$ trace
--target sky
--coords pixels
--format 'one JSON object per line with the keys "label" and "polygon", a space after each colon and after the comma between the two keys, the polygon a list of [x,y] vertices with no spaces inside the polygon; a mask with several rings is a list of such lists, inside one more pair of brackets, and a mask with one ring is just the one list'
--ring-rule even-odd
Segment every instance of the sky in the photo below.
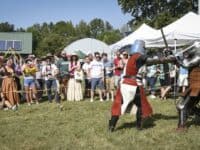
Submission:
{"label": "sky", "polygon": [[8,22],[15,25],[15,28],[20,28],[18,27],[26,28],[36,23],[42,24],[43,22],[47,22],[47,23],[51,22],[55,23],[59,21],[69,21],[71,20],[73,24],[78,24],[82,20],[89,22],[95,18],[100,18],[104,20],[109,22],[113,27],[118,29],[128,22],[132,17],[128,14],[123,14],[121,9],[116,0],[2,0],[0,7],[0,22]]}

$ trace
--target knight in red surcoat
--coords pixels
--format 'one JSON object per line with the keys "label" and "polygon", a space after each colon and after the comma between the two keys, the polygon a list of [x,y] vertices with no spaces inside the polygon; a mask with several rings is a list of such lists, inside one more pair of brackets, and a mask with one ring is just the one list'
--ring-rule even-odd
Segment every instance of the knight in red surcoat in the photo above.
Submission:
{"label": "knight in red surcoat", "polygon": [[133,106],[134,103],[137,106],[136,119],[136,127],[139,129],[143,128],[142,127],[142,120],[147,117],[151,116],[153,111],[151,106],[147,100],[146,94],[142,84],[142,78],[141,71],[140,71],[145,64],[147,59],[147,57],[145,54],[145,45],[144,41],[140,40],[136,40],[131,49],[130,54],[129,52],[130,57],[124,69],[124,71],[123,76],[121,80],[120,85],[117,90],[114,102],[113,103],[111,111],[111,118],[109,121],[109,131],[113,132],[120,115],[123,115],[128,109],[128,108]]}

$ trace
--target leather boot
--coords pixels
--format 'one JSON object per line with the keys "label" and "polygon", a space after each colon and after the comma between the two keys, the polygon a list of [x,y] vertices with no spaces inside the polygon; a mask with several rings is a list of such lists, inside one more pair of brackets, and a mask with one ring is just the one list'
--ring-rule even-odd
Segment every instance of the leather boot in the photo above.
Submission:
{"label": "leather boot", "polygon": [[112,132],[114,131],[116,124],[119,118],[118,116],[113,116],[112,116],[110,121],[109,119],[109,131]]}
{"label": "leather boot", "polygon": [[187,129],[187,128],[185,124],[186,124],[187,116],[185,112],[185,110],[180,110],[179,113],[179,119],[178,126],[176,130],[177,131],[179,132],[180,130],[180,132],[188,130]]}
{"label": "leather boot", "polygon": [[141,108],[138,107],[136,115],[136,127],[138,130],[142,130],[142,121],[141,114],[142,116],[141,112]]}

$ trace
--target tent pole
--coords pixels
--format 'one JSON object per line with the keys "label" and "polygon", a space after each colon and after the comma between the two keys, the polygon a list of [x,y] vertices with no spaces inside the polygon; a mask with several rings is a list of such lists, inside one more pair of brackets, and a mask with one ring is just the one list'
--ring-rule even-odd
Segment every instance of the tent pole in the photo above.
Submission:
{"label": "tent pole", "polygon": [[174,50],[175,54],[177,50],[176,45],[177,47],[177,39],[174,39]]}
{"label": "tent pole", "polygon": [[[174,85],[174,98],[176,101],[176,92],[178,87],[177,86],[177,80],[176,82],[177,78],[176,70],[177,72],[177,67],[176,64],[174,69],[175,69]],[[174,51],[176,54],[177,51],[177,47],[176,49],[177,45],[177,39],[174,39]]]}
{"label": "tent pole", "polygon": [[200,0],[198,0],[198,13],[200,16]]}

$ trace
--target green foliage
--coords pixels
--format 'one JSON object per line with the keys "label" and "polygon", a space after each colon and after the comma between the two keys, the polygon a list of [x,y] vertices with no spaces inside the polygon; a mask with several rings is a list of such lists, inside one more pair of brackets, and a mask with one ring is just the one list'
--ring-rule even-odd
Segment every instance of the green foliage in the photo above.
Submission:
{"label": "green foliage", "polygon": [[43,102],[38,105],[27,106],[27,104],[21,104],[19,108],[16,112],[10,111],[0,111],[0,145],[2,150],[19,149],[32,150],[37,149],[60,150],[64,149],[74,150],[95,150],[93,149],[102,150],[133,150],[156,150],[160,149],[167,150],[198,150],[200,146],[199,139],[200,129],[198,118],[190,118],[189,121],[190,126],[187,132],[177,133],[175,130],[178,121],[176,109],[174,105],[174,101],[172,100],[165,101],[155,100],[150,101],[153,107],[154,114],[151,119],[145,120],[144,125],[144,130],[138,131],[135,127],[135,116],[127,114],[120,117],[116,127],[116,131],[112,133],[108,133],[108,121],[110,118],[110,114],[111,102],[101,102],[97,101],[90,103],[88,99],[82,102],[68,102],[64,101],[62,110],[55,103],[49,104],[47,102]]}
{"label": "green foliage", "polygon": [[122,37],[119,31],[117,30],[113,31],[108,31],[104,32],[97,37],[99,40],[103,41],[108,44],[109,44],[109,45],[118,41],[122,38]]}
{"label": "green foliage", "polygon": [[44,37],[40,43],[39,44],[37,49],[36,54],[41,56],[42,55],[46,54],[47,53],[51,53],[53,54],[58,52],[58,49],[59,51],[62,47],[63,46],[63,42],[64,42],[62,37],[57,34],[53,33],[49,33],[51,34],[48,34],[48,36]]}
{"label": "green foliage", "polygon": [[89,23],[91,35],[93,38],[98,38],[96,37],[103,33],[105,29],[104,28],[104,24],[103,20],[96,18],[94,19]]}
{"label": "green foliage", "polygon": [[113,28],[111,24],[107,21],[103,21],[102,19],[96,18],[95,18],[88,23],[83,20],[81,20],[75,27],[71,21],[60,21],[55,23],[55,24],[51,22],[49,23],[35,24],[31,26],[26,29],[21,28],[14,30],[14,25],[7,23],[9,22],[1,23],[0,24],[0,32],[9,32],[13,31],[20,32],[31,32],[33,36],[33,53],[38,56],[46,55],[49,52],[54,54],[55,53],[61,52],[66,46],[79,39],[86,38],[86,37],[99,39],[99,40],[103,41],[108,44],[112,44],[116,42],[121,39],[121,35],[119,31],[114,29]]}
{"label": "green foliage", "polygon": [[27,30],[27,32],[31,32],[33,37],[33,53],[36,54],[37,54],[36,48],[37,50],[38,48],[39,43],[42,41],[42,33],[40,27],[40,25],[39,24],[35,24],[31,27],[27,28],[26,32]]}
{"label": "green foliage", "polygon": [[59,34],[59,35],[67,37],[68,36],[74,36],[75,34],[75,30],[73,25],[71,21],[68,22],[60,21],[58,22],[57,22],[53,28],[53,32]]}
{"label": "green foliage", "polygon": [[85,21],[81,20],[77,26],[76,24],[76,35],[82,38],[86,37],[90,37],[90,27],[89,26]]}
{"label": "green foliage", "polygon": [[189,11],[192,11],[197,12],[197,6],[198,0],[139,0],[141,1],[135,0],[118,0],[118,4],[119,4],[124,13],[129,13],[133,16],[133,20],[130,21],[130,24],[136,25],[140,24],[144,22],[147,22],[154,27],[160,28],[170,23],[175,19],[173,18],[177,18],[183,15]]}
{"label": "green foliage", "polygon": [[[98,39],[108,44],[112,44],[116,42],[122,38],[122,37],[119,31],[114,29],[111,24],[107,21],[103,21],[103,19],[95,18],[88,23],[83,20],[81,20],[75,27],[71,21],[60,21],[54,24],[53,22],[48,23],[44,22],[43,24],[35,24],[30,27],[26,29],[20,28],[15,30],[14,25],[7,22],[0,23],[0,32],[11,32],[15,31],[20,32],[32,32],[33,36],[33,53],[40,56],[45,54],[49,52],[53,53],[61,51],[65,47],[72,42],[79,39],[89,37]],[[124,13],[129,13],[133,16],[133,20],[129,22],[131,28],[135,29],[144,22],[156,28],[160,28],[172,22],[183,15],[189,11],[197,12],[197,0],[137,0],[118,0],[118,3]]]}
{"label": "green foliage", "polygon": [[2,22],[4,23],[0,23],[0,32],[13,32],[14,30],[14,25],[12,24],[7,23],[9,22]]}
{"label": "green foliage", "polygon": [[39,56],[44,55],[49,52],[53,53],[62,51],[64,47],[77,40],[83,38],[89,37],[96,38],[105,42],[108,44],[111,44],[121,39],[121,36],[118,30],[114,30],[112,26],[109,22],[101,20],[96,18],[92,20],[89,24],[82,20],[75,26],[73,25],[71,21],[60,21],[54,24],[51,21],[49,24],[45,22],[41,25],[39,24],[35,24],[27,29],[26,31],[28,32],[32,32],[33,36],[33,53]]}

